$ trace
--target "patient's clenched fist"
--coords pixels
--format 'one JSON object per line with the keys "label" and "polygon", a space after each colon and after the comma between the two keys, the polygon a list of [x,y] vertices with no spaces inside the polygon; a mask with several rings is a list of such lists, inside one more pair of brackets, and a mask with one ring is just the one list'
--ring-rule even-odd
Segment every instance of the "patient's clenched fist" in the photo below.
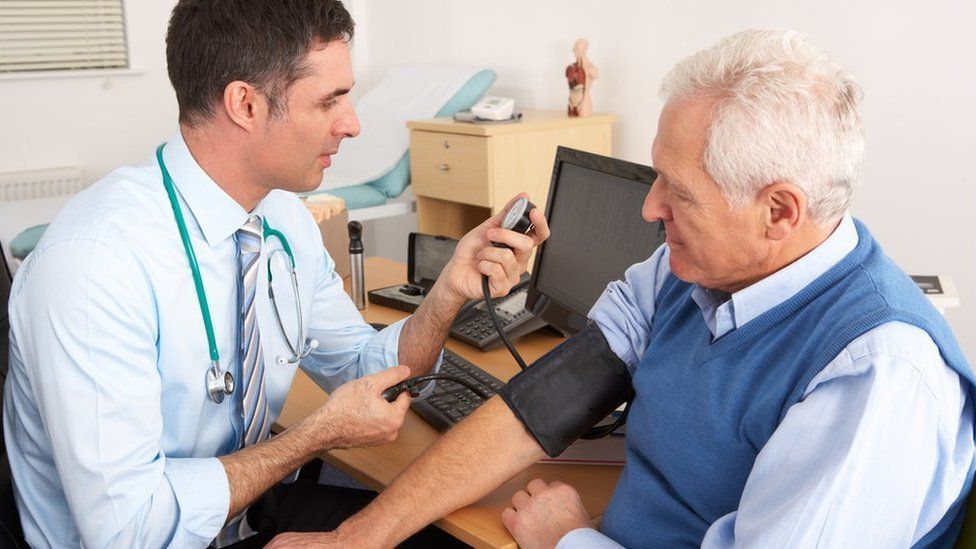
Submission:
{"label": "patient's clenched fist", "polygon": [[540,479],[529,481],[526,490],[517,492],[512,499],[512,507],[506,508],[502,514],[502,522],[523,549],[553,548],[565,534],[578,528],[593,528],[592,524],[577,491],[569,485],[556,481],[548,484]]}

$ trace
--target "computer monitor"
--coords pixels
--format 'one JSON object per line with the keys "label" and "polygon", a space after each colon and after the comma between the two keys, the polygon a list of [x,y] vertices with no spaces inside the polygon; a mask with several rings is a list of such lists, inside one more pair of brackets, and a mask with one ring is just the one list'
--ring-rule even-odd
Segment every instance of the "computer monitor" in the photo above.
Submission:
{"label": "computer monitor", "polygon": [[621,279],[629,266],[647,259],[664,241],[664,230],[661,222],[647,223],[641,216],[642,205],[657,173],[650,167],[564,147],[559,147],[556,154],[546,209],[551,236],[537,251],[525,307],[565,335],[575,334],[585,326],[588,312],[611,281]]}

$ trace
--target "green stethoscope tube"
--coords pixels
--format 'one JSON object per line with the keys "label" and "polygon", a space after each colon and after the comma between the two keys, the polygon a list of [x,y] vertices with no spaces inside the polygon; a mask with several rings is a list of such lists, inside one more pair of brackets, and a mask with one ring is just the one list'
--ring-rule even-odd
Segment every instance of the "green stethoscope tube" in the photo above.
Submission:
{"label": "green stethoscope tube", "polygon": [[[282,232],[271,227],[263,219],[262,236],[265,242],[271,237],[278,238],[282,248],[272,251],[268,257],[268,286],[269,296],[279,330],[292,354],[290,358],[279,357],[278,363],[295,363],[306,357],[319,343],[314,339],[303,345],[301,341],[303,326],[295,260],[291,247]],[[207,388],[210,398],[217,403],[222,402],[223,398],[234,391],[234,377],[229,371],[221,372],[219,360],[219,352],[216,342],[211,316],[199,266],[179,203],[173,181],[165,165],[162,154],[165,143],[156,148],[156,155],[162,176],[164,187],[171,205],[191,272],[207,337],[211,365],[207,373]],[[289,341],[273,291],[272,280],[271,258],[280,253],[287,255],[287,266],[290,273],[296,308],[298,327],[297,340],[293,342]]]}
{"label": "green stethoscope tube", "polygon": [[164,163],[162,153],[165,144],[161,144],[155,151],[162,175],[163,183],[173,210],[177,225],[190,267],[206,332],[211,362],[219,365],[219,354],[212,325],[211,316],[199,267],[179,204],[172,179]]}
{"label": "green stethoscope tube", "polygon": [[[263,238],[266,242],[270,236],[276,237],[280,242],[285,252],[289,258],[291,269],[295,270],[295,263],[294,256],[286,238],[281,231],[271,228],[268,224],[266,218],[263,221]],[[268,274],[269,282],[271,279],[271,270],[268,268]]]}

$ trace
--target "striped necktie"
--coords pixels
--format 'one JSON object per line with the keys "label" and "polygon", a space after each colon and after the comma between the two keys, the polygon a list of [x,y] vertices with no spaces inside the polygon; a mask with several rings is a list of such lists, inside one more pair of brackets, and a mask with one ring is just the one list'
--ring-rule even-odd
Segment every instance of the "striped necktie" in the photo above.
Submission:
{"label": "striped necktie", "polygon": [[[256,286],[262,238],[262,222],[259,216],[253,214],[235,235],[238,248],[240,280],[238,297],[241,309],[241,321],[239,326],[240,340],[241,374],[243,381],[244,396],[241,403],[244,428],[239,447],[250,446],[267,438],[270,428],[266,396],[264,390],[264,364],[262,358],[260,336],[257,327],[255,305]],[[223,548],[255,535],[245,518],[246,510],[229,521],[213,542],[214,547]]]}
{"label": "striped necktie", "polygon": [[241,368],[244,392],[242,404],[243,408],[244,430],[241,442],[242,447],[250,446],[267,438],[271,428],[267,400],[264,388],[265,367],[261,351],[261,342],[256,319],[255,300],[261,243],[262,225],[261,218],[253,214],[236,234],[238,243],[241,280],[240,289],[241,316],[242,320],[240,327],[240,344]]}

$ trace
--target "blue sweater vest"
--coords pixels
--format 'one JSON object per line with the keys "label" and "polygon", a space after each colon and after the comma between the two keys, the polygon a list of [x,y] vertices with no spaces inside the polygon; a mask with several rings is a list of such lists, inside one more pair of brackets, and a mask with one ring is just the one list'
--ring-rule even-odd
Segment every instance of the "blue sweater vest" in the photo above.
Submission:
{"label": "blue sweater vest", "polygon": [[[865,227],[856,221],[859,243],[852,252],[796,295],[713,342],[700,309],[691,298],[693,286],[669,275],[658,295],[649,345],[634,375],[635,396],[627,427],[627,463],[603,520],[602,531],[626,547],[698,547],[711,523],[736,509],[757,455],[792,405],[799,401],[812,379],[855,338],[888,321],[900,321],[923,328],[937,344],[946,363],[970,384],[970,399],[976,380],[945,322],[909,278],[884,253]],[[951,546],[961,526],[965,497],[961,497],[940,524],[921,541],[920,546]],[[974,477],[971,467],[967,488]]]}

